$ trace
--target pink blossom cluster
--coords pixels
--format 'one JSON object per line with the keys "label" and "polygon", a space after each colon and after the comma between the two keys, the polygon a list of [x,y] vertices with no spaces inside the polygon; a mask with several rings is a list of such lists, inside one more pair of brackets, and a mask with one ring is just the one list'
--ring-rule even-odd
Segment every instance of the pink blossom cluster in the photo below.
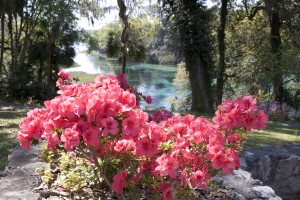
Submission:
{"label": "pink blossom cluster", "polygon": [[68,85],[71,84],[70,75],[67,73],[63,71],[60,71],[58,74],[58,80],[56,82],[56,87],[60,87],[59,88],[64,85]]}
{"label": "pink blossom cluster", "polygon": [[167,119],[172,117],[173,116],[172,113],[166,110],[164,110],[158,109],[160,110],[156,110],[153,114],[149,116],[150,121],[161,122],[159,121],[167,120]]}
{"label": "pink blossom cluster", "polygon": [[220,128],[230,131],[235,127],[240,128],[244,128],[248,131],[251,131],[253,129],[262,129],[266,128],[266,122],[268,117],[263,110],[258,110],[256,103],[256,99],[251,96],[246,96],[242,98],[238,98],[235,100],[227,100],[222,104],[218,106],[218,109],[215,114],[216,115],[213,119],[214,122],[220,126]]}
{"label": "pink blossom cluster", "polygon": [[31,140],[43,139],[47,141],[47,148],[54,151],[59,145],[67,151],[71,151],[77,148],[87,148],[99,158],[103,160],[108,157],[121,159],[122,165],[113,177],[112,189],[119,195],[130,185],[146,185],[161,193],[164,199],[173,199],[177,191],[188,191],[185,189],[205,188],[213,170],[218,170],[224,173],[230,173],[239,166],[238,156],[242,139],[239,133],[243,128],[247,130],[265,128],[267,119],[266,115],[261,111],[257,110],[256,101],[250,96],[226,101],[220,105],[212,122],[200,117],[195,117],[189,114],[184,117],[178,116],[172,116],[168,113],[162,114],[157,114],[160,120],[149,121],[149,116],[136,106],[136,96],[128,90],[124,90],[116,77],[110,75],[105,79],[101,76],[97,76],[94,83],[64,85],[60,87],[59,96],[49,101],[45,101],[45,109],[35,109],[28,112],[26,117],[20,125],[21,129],[17,136],[22,147],[29,149]]}
{"label": "pink blossom cluster", "polygon": [[60,95],[49,101],[45,101],[45,109],[38,109],[28,112],[27,117],[20,125],[21,130],[18,135],[22,146],[27,149],[29,148],[31,139],[45,139],[48,143],[48,148],[54,150],[58,144],[63,144],[65,149],[69,151],[73,148],[78,146],[82,139],[87,147],[91,146],[97,149],[101,148],[99,142],[102,136],[107,136],[108,134],[115,135],[121,131],[126,135],[137,135],[141,127],[145,124],[148,119],[148,114],[139,109],[135,110],[136,104],[136,100],[135,95],[119,87],[118,80],[113,76],[109,75],[105,80],[101,75],[95,79],[95,83],[91,84],[79,84],[65,85],[61,86],[59,93]]}

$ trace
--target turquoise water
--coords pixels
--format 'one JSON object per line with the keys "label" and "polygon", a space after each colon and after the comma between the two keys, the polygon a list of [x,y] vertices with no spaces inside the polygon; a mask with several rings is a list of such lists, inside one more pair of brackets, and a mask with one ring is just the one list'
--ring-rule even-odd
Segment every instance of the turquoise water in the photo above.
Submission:
{"label": "turquoise water", "polygon": [[[128,82],[137,86],[138,91],[143,93],[143,95],[148,95],[152,96],[153,103],[149,105],[142,101],[141,108],[164,107],[170,110],[171,106],[169,100],[169,99],[175,96],[177,91],[172,84],[174,78],[177,72],[176,66],[171,66],[157,65],[140,63],[138,64],[129,64],[126,67],[126,75]],[[116,75],[117,72],[121,71],[121,67],[116,61],[112,61],[102,60],[95,56],[90,55],[85,53],[79,52],[74,59],[75,62],[79,64],[79,67],[65,69],[65,71],[81,71],[90,74],[112,74]]]}

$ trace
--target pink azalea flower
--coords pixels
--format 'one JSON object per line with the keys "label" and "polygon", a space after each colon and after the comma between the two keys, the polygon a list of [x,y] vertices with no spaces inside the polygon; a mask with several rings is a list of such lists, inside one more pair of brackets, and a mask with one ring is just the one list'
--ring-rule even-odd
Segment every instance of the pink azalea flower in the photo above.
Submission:
{"label": "pink azalea flower", "polygon": [[208,151],[206,155],[207,159],[212,160],[216,154],[217,154],[224,149],[224,146],[222,145],[210,144],[206,146],[206,148]]}
{"label": "pink azalea flower", "polygon": [[124,91],[122,94],[122,112],[130,111],[130,110],[136,106],[136,99],[135,95],[127,91]]}
{"label": "pink azalea flower", "polygon": [[161,175],[165,176],[169,175],[171,178],[175,179],[177,175],[178,162],[173,158],[168,156],[165,154],[163,154],[163,155],[157,158],[156,161],[158,164],[158,165],[155,169],[155,170],[160,172]]}
{"label": "pink azalea flower", "polygon": [[92,146],[96,148],[99,146],[99,135],[100,131],[99,128],[97,128],[92,126],[87,129],[87,130],[83,132],[82,136],[83,136],[84,143],[88,148],[88,146]]}
{"label": "pink azalea flower", "polygon": [[257,109],[256,104],[256,99],[253,98],[253,96],[248,95],[250,96],[244,96],[239,102],[239,99],[237,100],[239,103],[242,110],[245,111],[255,111]]}
{"label": "pink azalea flower", "polygon": [[205,173],[201,170],[196,171],[198,172],[193,173],[193,174],[190,179],[192,187],[194,188],[203,184],[204,181],[206,181],[205,178]]}
{"label": "pink azalea flower", "polygon": [[136,143],[136,150],[135,155],[139,157],[145,156],[146,157],[150,157],[152,156],[154,152],[154,148],[153,144],[151,140],[147,138],[143,138],[139,140]]}
{"label": "pink azalea flower", "polygon": [[37,117],[37,119],[32,120],[26,123],[25,121],[20,124],[21,131],[23,134],[27,134],[30,138],[40,139],[42,134],[42,129],[40,125],[40,121]]}
{"label": "pink azalea flower", "polygon": [[133,140],[129,139],[124,139],[120,140],[115,144],[114,149],[116,152],[131,151],[135,150],[135,142]]}
{"label": "pink azalea flower", "polygon": [[55,150],[57,145],[61,143],[61,140],[60,142],[59,137],[57,133],[55,132],[44,132],[43,137],[44,135],[44,137],[48,143],[47,145],[47,149],[50,150],[50,149]]}
{"label": "pink azalea flower", "polygon": [[111,117],[106,117],[108,118],[103,118],[101,121],[102,124],[104,128],[102,131],[102,134],[105,136],[109,134],[107,133],[112,133],[110,134],[115,135],[119,132],[119,127],[118,129],[119,124],[118,121],[115,120]]}
{"label": "pink azalea flower", "polygon": [[203,136],[201,135],[203,135],[200,131],[196,131],[195,133],[194,131],[192,138],[193,136],[193,142],[195,142],[197,144],[201,144],[204,140]]}
{"label": "pink azalea flower", "polygon": [[95,84],[100,85],[103,83],[103,77],[104,76],[100,75],[96,77],[94,81]]}
{"label": "pink azalea flower", "polygon": [[100,113],[101,111],[100,116],[105,116],[109,117],[110,116],[112,117],[116,115],[118,111],[117,109],[116,102],[115,100],[106,100],[101,106]]}
{"label": "pink azalea flower", "polygon": [[253,114],[254,115],[249,115],[247,119],[245,121],[245,127],[247,131],[251,131],[251,129],[256,129],[258,128],[257,124],[258,126],[258,118]]}
{"label": "pink azalea flower", "polygon": [[58,76],[61,78],[70,79],[70,75],[66,72],[62,70],[63,71],[58,72]]}
{"label": "pink azalea flower", "polygon": [[123,193],[123,189],[125,184],[125,180],[127,175],[127,172],[125,171],[123,171],[119,173],[113,177],[113,179],[112,190],[116,191],[118,195],[122,194]]}
{"label": "pink azalea flower", "polygon": [[17,137],[17,138],[19,141],[20,146],[27,150],[29,150],[31,141],[31,138],[27,136],[29,135],[23,133],[19,131]]}
{"label": "pink azalea flower", "polygon": [[129,117],[125,119],[124,119],[122,123],[122,130],[123,134],[128,135],[137,136],[137,135],[139,131],[139,122],[137,118],[133,117]]}
{"label": "pink azalea flower", "polygon": [[260,129],[266,129],[267,127],[268,116],[263,112],[265,111],[259,110],[258,113],[258,123],[257,127]]}
{"label": "pink azalea flower", "polygon": [[152,102],[152,97],[150,96],[146,96],[146,103],[151,104]]}
{"label": "pink azalea flower", "polygon": [[86,121],[81,119],[77,122],[76,126],[76,130],[81,133],[82,133],[87,130],[88,130],[91,125]]}
{"label": "pink azalea flower", "polygon": [[63,85],[63,81],[60,77],[56,82],[56,87],[58,87],[58,88],[62,86]]}
{"label": "pink azalea flower", "polygon": [[64,148],[69,151],[73,148],[79,145],[80,141],[79,140],[79,132],[75,130],[74,130],[71,128],[67,128],[61,136],[61,141],[64,142]]}
{"label": "pink azalea flower", "polygon": [[222,170],[222,172],[227,174],[230,173],[232,174],[234,170],[240,167],[240,163],[238,157],[238,153],[234,150],[232,148],[228,148],[227,150],[226,148],[225,155],[226,155],[225,159],[223,163]]}
{"label": "pink azalea flower", "polygon": [[241,138],[240,134],[239,133],[235,133],[230,135],[226,138],[226,141],[232,143],[230,144],[235,144],[240,142]]}
{"label": "pink azalea flower", "polygon": [[223,152],[221,151],[216,154],[214,156],[211,161],[212,161],[212,166],[213,168],[217,168],[217,169],[222,167],[224,162],[225,162],[226,158]]}

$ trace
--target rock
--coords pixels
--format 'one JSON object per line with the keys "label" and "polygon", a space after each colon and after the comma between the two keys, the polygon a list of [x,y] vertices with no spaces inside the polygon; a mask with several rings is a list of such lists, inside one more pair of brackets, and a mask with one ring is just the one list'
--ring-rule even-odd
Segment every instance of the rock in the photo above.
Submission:
{"label": "rock", "polygon": [[271,187],[265,186],[257,186],[250,188],[261,198],[267,198],[265,199],[275,198],[276,196],[274,191]]}
{"label": "rock", "polygon": [[40,152],[40,146],[33,146],[29,151],[25,151],[25,150],[18,146],[17,146],[13,153],[9,155],[8,161],[8,165],[4,172],[6,175],[5,177],[1,177],[0,184],[0,200],[33,200],[39,198],[39,194],[31,191],[31,189],[38,186],[41,182],[39,176],[34,172],[38,168],[42,168],[44,165],[44,163],[38,161],[38,156]]}
{"label": "rock", "polygon": [[278,148],[267,146],[251,149],[247,149],[243,152],[242,156],[245,160],[247,165],[244,169],[250,172],[254,179],[258,179],[262,181],[264,185],[267,185],[274,189],[275,193],[285,199],[300,199],[300,144],[291,144],[283,146],[283,148]]}
{"label": "rock", "polygon": [[225,188],[229,190],[230,191],[226,194],[229,198],[237,200],[252,200],[257,199],[255,200],[266,199],[281,200],[281,198],[280,197],[275,195],[275,193],[273,189],[267,186],[262,186],[262,182],[258,180],[256,180],[252,178],[250,173],[241,169],[237,169],[239,170],[235,170],[233,175],[229,174],[220,174],[214,177],[213,181],[222,187],[224,186]]}
{"label": "rock", "polygon": [[[252,168],[251,173],[254,178],[258,178],[263,181],[267,181],[269,177],[271,170],[271,160],[268,155],[264,155],[264,156],[257,158],[254,157],[251,161],[252,164],[248,163],[250,164],[246,166],[250,166],[252,165]],[[255,164],[255,165],[253,164],[254,162]]]}
{"label": "rock", "polygon": [[300,164],[300,159],[298,156],[292,155],[290,157],[286,159],[282,159],[278,161],[278,165],[276,169],[276,173],[274,175],[273,180],[276,181],[282,180],[293,176],[296,175],[300,175],[300,170],[299,172]]}

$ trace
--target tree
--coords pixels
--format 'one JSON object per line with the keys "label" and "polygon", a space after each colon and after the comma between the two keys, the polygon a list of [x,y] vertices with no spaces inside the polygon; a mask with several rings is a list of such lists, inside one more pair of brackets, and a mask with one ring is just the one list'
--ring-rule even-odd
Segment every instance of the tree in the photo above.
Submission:
{"label": "tree", "polygon": [[3,62],[4,55],[5,35],[5,4],[4,0],[0,0],[0,15],[1,25],[0,23],[1,29],[1,41],[0,58],[0,78],[2,74]]}
{"label": "tree", "polygon": [[[5,81],[9,82],[8,89],[1,88],[1,91],[5,90],[10,95],[19,99],[30,97],[37,97],[36,94],[40,93],[39,98],[44,98],[50,96],[44,95],[43,91],[50,90],[55,91],[52,78],[53,70],[56,71],[59,64],[69,66],[73,63],[72,58],[76,55],[72,45],[78,40],[78,32],[76,28],[76,18],[74,14],[76,7],[76,1],[57,0],[53,1],[41,0],[14,0],[12,1],[1,1],[5,9],[1,9],[2,18],[6,26],[1,25],[1,54],[0,58],[1,64],[1,73],[5,72],[6,77]],[[3,10],[6,12],[3,19]],[[50,87],[45,86],[47,82]],[[49,79],[45,80],[46,76]]]}
{"label": "tree", "polygon": [[269,22],[270,52],[272,56],[272,66],[267,70],[271,76],[272,87],[273,85],[274,98],[276,101],[283,102],[284,98],[284,85],[285,81],[284,79],[285,69],[283,57],[284,49],[282,41],[282,37],[283,29],[287,30],[285,26],[286,22],[297,19],[296,18],[299,14],[299,9],[294,9],[299,7],[298,2],[291,0],[278,1],[274,0],[263,0],[259,1],[256,1],[255,4],[250,4],[249,1],[244,1],[244,8],[247,15],[248,19],[252,20],[257,14],[262,9],[265,13]]}
{"label": "tree", "polygon": [[218,52],[219,56],[218,63],[218,70],[216,94],[216,105],[218,105],[222,103],[223,92],[225,79],[225,69],[226,71],[225,56],[226,49],[225,40],[225,32],[227,19],[228,7],[227,9],[228,4],[228,0],[221,0],[221,6],[220,10],[219,15],[220,22],[218,30]]}
{"label": "tree", "polygon": [[128,32],[129,24],[128,19],[127,8],[125,4],[124,0],[117,0],[117,1],[119,8],[119,16],[122,21],[124,26],[123,29],[121,36],[122,48],[122,73],[125,74],[125,70],[127,58],[127,50],[128,36]]}
{"label": "tree", "polygon": [[225,73],[226,80],[224,90],[224,98],[233,98],[234,96],[238,96],[250,94],[256,95],[259,93],[250,90],[253,85],[257,85],[263,92],[268,90],[269,85],[271,81],[270,76],[266,71],[271,65],[270,62],[269,42],[269,34],[268,23],[263,13],[259,13],[252,21],[247,18],[240,19],[237,15],[238,10],[234,10],[230,9],[226,31],[226,62],[229,67],[226,68]]}
{"label": "tree", "polygon": [[111,30],[108,34],[108,36],[106,48],[106,55],[109,57],[116,57],[118,56],[119,48],[120,50],[120,45],[118,41],[117,35],[112,31]]}
{"label": "tree", "polygon": [[213,70],[213,66],[211,54],[212,51],[210,34],[208,28],[209,15],[202,1],[192,0],[180,0],[174,1],[166,0],[162,2],[166,12],[168,13],[168,19],[173,21],[175,25],[173,31],[178,33],[180,40],[181,46],[190,80],[192,93],[192,105],[191,109],[194,111],[205,112],[211,112],[213,104],[212,99],[212,94],[211,77]]}

